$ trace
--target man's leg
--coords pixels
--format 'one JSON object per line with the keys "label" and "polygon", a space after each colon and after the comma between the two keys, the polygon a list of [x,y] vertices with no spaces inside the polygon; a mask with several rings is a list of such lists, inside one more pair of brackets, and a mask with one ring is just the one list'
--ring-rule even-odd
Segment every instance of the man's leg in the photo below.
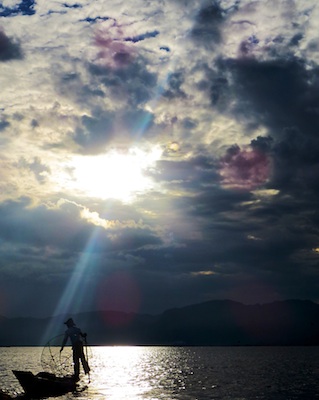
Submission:
{"label": "man's leg", "polygon": [[73,354],[74,370],[74,377],[77,381],[79,378],[80,367],[79,358],[79,353],[78,349],[74,348],[73,350]]}
{"label": "man's leg", "polygon": [[90,372],[90,368],[84,354],[83,346],[81,349],[81,353],[80,356],[82,364],[85,374],[88,374]]}

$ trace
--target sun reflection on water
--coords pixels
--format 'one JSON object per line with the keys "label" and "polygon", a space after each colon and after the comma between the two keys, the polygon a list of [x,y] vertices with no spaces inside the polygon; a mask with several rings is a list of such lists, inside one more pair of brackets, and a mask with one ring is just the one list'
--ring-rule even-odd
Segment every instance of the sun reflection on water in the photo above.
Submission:
{"label": "sun reflection on water", "polygon": [[[91,370],[91,383],[88,383],[88,376],[82,376],[80,383],[83,390],[53,398],[55,400],[171,400],[206,400],[219,399],[223,400],[234,399],[258,399],[262,400],[311,399],[318,398],[318,369],[319,351],[318,347],[176,347],[163,347],[97,346],[90,349],[89,359]],[[39,348],[10,348],[0,347],[0,388],[15,396],[23,391],[11,370],[22,368],[38,373]]]}
{"label": "sun reflection on water", "polygon": [[147,374],[147,356],[144,349],[140,347],[116,346],[112,347],[100,348],[95,353],[93,347],[92,372],[92,383],[90,389],[99,393],[109,399],[135,399],[140,398],[143,393],[151,390],[151,386],[145,374]]}
{"label": "sun reflection on water", "polygon": [[183,398],[183,393],[186,387],[186,382],[189,376],[192,376],[193,370],[188,367],[188,358],[184,352],[181,359],[181,353],[177,348],[145,347],[116,346],[94,349],[93,350],[92,367],[92,382],[88,391],[88,397],[101,398],[114,399],[112,400],[162,399]]}

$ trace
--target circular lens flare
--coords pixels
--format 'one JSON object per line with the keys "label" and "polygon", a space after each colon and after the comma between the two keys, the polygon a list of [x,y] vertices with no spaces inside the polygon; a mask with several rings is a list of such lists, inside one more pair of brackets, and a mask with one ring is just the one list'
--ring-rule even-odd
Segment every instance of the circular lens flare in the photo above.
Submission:
{"label": "circular lens flare", "polygon": [[112,326],[120,326],[129,324],[134,317],[134,315],[139,309],[141,298],[141,294],[137,283],[130,274],[123,272],[116,272],[101,284],[99,290],[98,302],[99,308],[103,310],[103,316],[106,323]]}

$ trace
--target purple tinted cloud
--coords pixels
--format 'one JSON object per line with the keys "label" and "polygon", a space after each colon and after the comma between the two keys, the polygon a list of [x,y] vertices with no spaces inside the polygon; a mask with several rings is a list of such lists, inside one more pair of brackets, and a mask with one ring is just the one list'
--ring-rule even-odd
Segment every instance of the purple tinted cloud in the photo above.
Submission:
{"label": "purple tinted cloud", "polygon": [[266,183],[270,174],[270,162],[268,157],[260,151],[253,149],[242,150],[238,146],[234,146],[229,149],[224,157],[222,157],[220,164],[220,174],[223,185],[229,188],[251,190],[255,189]]}

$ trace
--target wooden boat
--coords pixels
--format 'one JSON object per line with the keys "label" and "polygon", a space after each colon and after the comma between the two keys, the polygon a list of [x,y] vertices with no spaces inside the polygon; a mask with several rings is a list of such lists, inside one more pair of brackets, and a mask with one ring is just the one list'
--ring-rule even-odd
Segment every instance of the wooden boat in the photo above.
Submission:
{"label": "wooden boat", "polygon": [[76,382],[73,377],[68,376],[64,377],[58,377],[54,374],[46,372],[40,372],[35,375],[29,371],[20,371],[14,370],[12,371],[20,383],[25,392],[25,394],[34,398],[48,397],[53,396],[57,396],[62,395],[69,392],[75,391],[77,386]]}
{"label": "wooden boat", "polygon": [[4,391],[0,389],[0,400],[10,400],[13,398],[8,394],[4,392]]}

